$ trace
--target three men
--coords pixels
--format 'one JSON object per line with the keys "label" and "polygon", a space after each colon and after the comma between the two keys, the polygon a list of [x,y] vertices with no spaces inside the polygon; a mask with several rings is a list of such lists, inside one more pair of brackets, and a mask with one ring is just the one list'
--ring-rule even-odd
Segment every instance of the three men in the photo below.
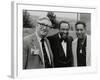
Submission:
{"label": "three men", "polygon": [[80,21],[76,23],[75,26],[77,38],[73,41],[73,50],[74,62],[74,66],[90,66],[90,57],[91,57],[90,55],[91,51],[90,53],[91,49],[90,51],[91,45],[90,47],[91,43],[91,39],[90,36],[86,34],[86,24],[83,22]]}
{"label": "three men", "polygon": [[72,47],[72,39],[73,41],[72,37],[68,36],[70,27],[69,23],[65,21],[61,21],[59,24],[59,32],[56,34],[47,38],[49,39],[51,45],[52,53],[53,51],[54,65],[56,67],[72,67],[73,66],[73,62]]}
{"label": "three men", "polygon": [[[73,38],[70,36],[69,35],[70,26],[69,22],[63,21],[62,20],[59,24],[59,32],[56,34],[47,38],[48,31],[51,26],[53,26],[49,18],[47,17],[40,17],[38,21],[37,22],[36,30],[35,33],[28,36],[24,37],[23,46],[23,69],[27,69],[42,68],[62,67],[66,67],[81,66],[90,66],[90,47],[91,41],[90,36],[86,34],[86,24],[83,22],[79,21],[75,24],[75,28],[77,37],[73,42]],[[50,41],[50,45],[49,43]]]}
{"label": "three men", "polygon": [[23,69],[27,69],[42,68],[49,68],[53,67],[53,57],[52,52],[50,48],[49,42],[46,37],[48,33],[49,28],[53,25],[52,24],[48,17],[40,17],[38,21],[37,22],[36,30],[34,34],[27,36],[24,38],[23,49]]}

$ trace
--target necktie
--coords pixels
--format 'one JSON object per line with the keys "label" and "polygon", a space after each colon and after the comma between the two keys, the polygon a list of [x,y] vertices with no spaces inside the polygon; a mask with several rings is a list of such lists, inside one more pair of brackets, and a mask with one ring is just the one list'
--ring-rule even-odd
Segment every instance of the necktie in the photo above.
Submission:
{"label": "necktie", "polygon": [[42,47],[44,59],[45,64],[45,68],[50,68],[51,66],[48,58],[46,49],[44,43],[45,40],[43,39],[41,39]]}

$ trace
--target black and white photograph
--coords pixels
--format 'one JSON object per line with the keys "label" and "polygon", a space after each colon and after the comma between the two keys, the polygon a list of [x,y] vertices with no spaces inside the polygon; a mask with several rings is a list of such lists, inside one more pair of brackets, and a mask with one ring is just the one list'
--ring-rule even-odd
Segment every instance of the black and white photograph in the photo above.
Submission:
{"label": "black and white photograph", "polygon": [[42,11],[27,10],[23,10],[23,69],[28,69],[51,68],[76,67],[82,67],[91,66],[91,14],[89,13],[71,12],[50,11]]}
{"label": "black and white photograph", "polygon": [[94,35],[92,29],[94,28],[96,19],[96,15],[95,8],[81,7],[65,6],[47,5],[29,4],[19,3],[15,3],[13,4],[14,8],[13,6],[14,13],[13,11],[14,18],[13,22],[14,27],[13,30],[14,44],[13,49],[14,47],[14,54],[12,54],[12,76],[15,77],[27,77],[32,76],[30,77],[37,76],[55,75],[78,73],[87,73],[96,71],[96,55],[91,48],[93,43],[93,39],[92,35]]}

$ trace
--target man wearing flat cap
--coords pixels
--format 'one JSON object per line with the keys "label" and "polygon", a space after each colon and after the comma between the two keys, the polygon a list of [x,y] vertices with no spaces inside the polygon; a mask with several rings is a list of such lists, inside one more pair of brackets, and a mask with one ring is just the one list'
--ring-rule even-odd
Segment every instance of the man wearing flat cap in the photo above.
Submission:
{"label": "man wearing flat cap", "polygon": [[48,17],[40,17],[37,22],[36,29],[35,33],[34,33],[30,35],[25,37],[23,43],[23,69],[28,69],[43,68],[52,68],[53,66],[53,58],[52,51],[51,51],[48,39],[46,37],[48,33],[49,28],[53,25],[52,24]]}

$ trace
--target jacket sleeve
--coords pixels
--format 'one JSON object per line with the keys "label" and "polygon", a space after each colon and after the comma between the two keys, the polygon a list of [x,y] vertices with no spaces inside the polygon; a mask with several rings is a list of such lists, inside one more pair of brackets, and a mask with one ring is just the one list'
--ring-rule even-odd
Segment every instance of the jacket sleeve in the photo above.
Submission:
{"label": "jacket sleeve", "polygon": [[87,36],[87,46],[86,50],[87,48],[86,52],[87,56],[86,54],[86,62],[87,66],[90,66],[91,64],[91,37],[89,36]]}
{"label": "jacket sleeve", "polygon": [[28,60],[28,51],[29,53],[28,48],[28,43],[26,39],[24,39],[23,42],[23,69],[26,69],[27,68]]}

